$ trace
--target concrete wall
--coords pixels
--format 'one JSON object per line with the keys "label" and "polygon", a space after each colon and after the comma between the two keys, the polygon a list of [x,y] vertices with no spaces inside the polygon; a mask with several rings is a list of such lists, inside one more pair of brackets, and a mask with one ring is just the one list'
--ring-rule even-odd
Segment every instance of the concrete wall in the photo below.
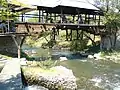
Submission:
{"label": "concrete wall", "polygon": [[[17,52],[17,47],[14,41],[11,36],[0,36],[0,52],[2,53],[6,53],[4,52],[10,53],[17,54],[18,50]],[[20,41],[20,37],[16,37],[18,42]]]}

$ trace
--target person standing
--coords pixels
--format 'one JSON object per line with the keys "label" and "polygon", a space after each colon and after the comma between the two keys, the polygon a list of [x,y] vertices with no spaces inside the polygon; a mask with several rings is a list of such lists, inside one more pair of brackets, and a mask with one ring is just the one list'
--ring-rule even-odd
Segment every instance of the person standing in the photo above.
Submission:
{"label": "person standing", "polygon": [[10,25],[10,30],[11,32],[15,32],[16,30],[14,20],[11,20]]}
{"label": "person standing", "polygon": [[5,20],[3,20],[0,25],[0,30],[1,28],[2,32],[5,32],[3,33],[7,32],[7,28]]}

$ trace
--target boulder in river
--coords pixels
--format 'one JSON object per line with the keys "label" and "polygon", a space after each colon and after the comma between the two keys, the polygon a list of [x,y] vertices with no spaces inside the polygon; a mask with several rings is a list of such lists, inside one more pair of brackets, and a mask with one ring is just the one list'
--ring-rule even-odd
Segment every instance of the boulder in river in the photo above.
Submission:
{"label": "boulder in river", "polygon": [[28,66],[29,69],[25,69],[25,71],[23,67],[24,74],[28,84],[31,85],[40,85],[45,87],[51,90],[75,90],[77,89],[76,78],[73,74],[72,70],[70,70],[62,66],[57,66],[50,68],[50,70],[45,72],[46,71],[42,72],[43,71],[39,72],[34,71],[34,70],[32,67],[30,71],[30,66],[29,68]]}

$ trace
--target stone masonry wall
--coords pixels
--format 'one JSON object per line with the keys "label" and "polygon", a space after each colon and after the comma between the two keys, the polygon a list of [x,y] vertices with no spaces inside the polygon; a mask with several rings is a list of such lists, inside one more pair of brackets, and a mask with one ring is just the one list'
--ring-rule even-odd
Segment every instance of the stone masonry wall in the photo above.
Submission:
{"label": "stone masonry wall", "polygon": [[[0,52],[2,53],[6,53],[4,52],[10,53],[17,54],[17,47],[14,41],[11,36],[1,36],[0,39]],[[20,38],[18,36],[17,38],[18,42]]]}

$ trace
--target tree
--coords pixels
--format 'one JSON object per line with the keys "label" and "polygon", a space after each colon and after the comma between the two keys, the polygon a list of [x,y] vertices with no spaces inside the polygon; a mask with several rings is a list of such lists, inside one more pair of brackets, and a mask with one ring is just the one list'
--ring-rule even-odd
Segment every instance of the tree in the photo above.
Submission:
{"label": "tree", "polygon": [[19,14],[16,12],[13,13],[11,10],[13,9],[11,7],[7,0],[0,0],[0,15],[1,19],[0,17],[1,20],[6,20],[10,18],[15,19],[15,16]]}
{"label": "tree", "polygon": [[118,35],[117,31],[118,32],[120,28],[120,11],[119,13],[120,7],[120,0],[95,0],[95,5],[98,7],[104,12],[104,16],[103,21],[106,26],[105,31],[106,29],[106,33],[107,32],[105,36],[108,37],[109,37],[110,42],[111,44],[111,48],[109,49],[114,49],[116,45],[117,33]]}

